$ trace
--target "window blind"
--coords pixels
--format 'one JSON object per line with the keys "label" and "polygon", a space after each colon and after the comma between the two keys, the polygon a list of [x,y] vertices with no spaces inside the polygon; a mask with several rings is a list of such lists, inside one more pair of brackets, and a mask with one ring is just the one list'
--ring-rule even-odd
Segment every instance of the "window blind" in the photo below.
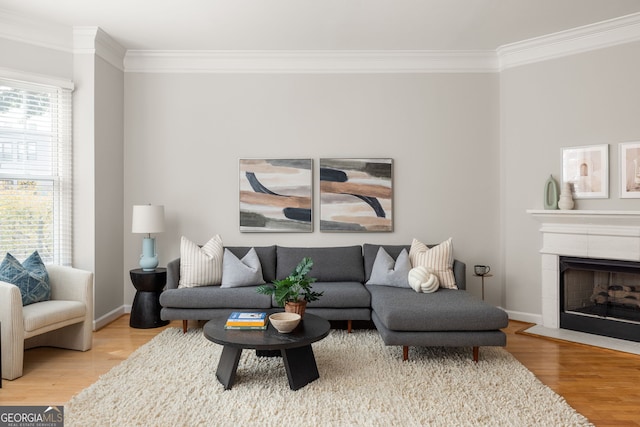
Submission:
{"label": "window blind", "polygon": [[72,255],[72,98],[70,89],[3,78],[0,75],[0,255],[9,252],[21,261],[37,250],[45,263],[71,265]]}

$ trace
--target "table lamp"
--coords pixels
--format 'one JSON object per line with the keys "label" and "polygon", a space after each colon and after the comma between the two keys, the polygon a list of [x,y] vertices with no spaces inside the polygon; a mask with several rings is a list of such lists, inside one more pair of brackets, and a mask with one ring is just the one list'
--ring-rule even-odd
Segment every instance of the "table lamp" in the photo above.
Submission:
{"label": "table lamp", "polygon": [[155,246],[155,238],[151,237],[151,233],[160,233],[164,231],[164,206],[144,205],[134,205],[132,217],[132,233],[143,233],[148,235],[143,240],[142,253],[140,257],[140,267],[145,271],[154,271],[158,264],[158,259]]}

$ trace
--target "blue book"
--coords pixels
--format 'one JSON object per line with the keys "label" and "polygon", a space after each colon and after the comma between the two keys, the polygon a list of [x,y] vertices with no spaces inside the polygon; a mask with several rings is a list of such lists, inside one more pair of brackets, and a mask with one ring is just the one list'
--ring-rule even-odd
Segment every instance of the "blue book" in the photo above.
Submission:
{"label": "blue book", "polygon": [[264,312],[232,312],[228,318],[226,325],[229,326],[264,326],[267,321],[267,314]]}

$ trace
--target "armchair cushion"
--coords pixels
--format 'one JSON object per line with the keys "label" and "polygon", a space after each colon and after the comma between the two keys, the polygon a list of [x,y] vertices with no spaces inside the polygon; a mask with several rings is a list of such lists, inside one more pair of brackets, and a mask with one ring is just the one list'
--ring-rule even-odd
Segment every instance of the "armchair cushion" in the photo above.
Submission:
{"label": "armchair cushion", "polygon": [[84,321],[85,315],[87,308],[85,303],[79,301],[51,300],[37,304],[33,304],[23,308],[23,316],[25,336],[28,338],[34,331],[41,333],[68,325]]}
{"label": "armchair cushion", "polygon": [[23,307],[37,302],[47,301],[51,299],[51,288],[48,275],[46,268],[37,251],[34,251],[22,264],[8,252],[0,265],[0,280],[16,285],[20,290]]}

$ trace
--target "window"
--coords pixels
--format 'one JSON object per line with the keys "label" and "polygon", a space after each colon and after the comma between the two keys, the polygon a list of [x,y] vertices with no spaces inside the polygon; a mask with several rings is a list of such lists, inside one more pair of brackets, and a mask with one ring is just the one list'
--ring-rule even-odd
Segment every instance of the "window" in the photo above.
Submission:
{"label": "window", "polygon": [[21,261],[37,249],[44,262],[67,265],[71,265],[72,247],[72,191],[71,88],[31,83],[0,77],[0,255],[9,252]]}

